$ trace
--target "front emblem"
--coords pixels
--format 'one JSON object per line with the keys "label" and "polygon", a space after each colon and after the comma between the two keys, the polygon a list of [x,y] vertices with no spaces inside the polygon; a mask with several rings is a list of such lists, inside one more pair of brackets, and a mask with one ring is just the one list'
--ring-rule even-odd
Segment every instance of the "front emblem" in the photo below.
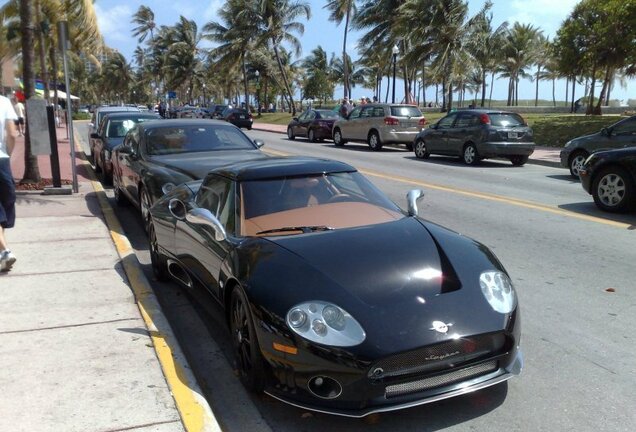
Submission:
{"label": "front emblem", "polygon": [[429,330],[435,330],[436,332],[444,334],[448,332],[449,328],[453,324],[449,323],[447,324],[441,321],[433,321],[432,325],[434,326]]}

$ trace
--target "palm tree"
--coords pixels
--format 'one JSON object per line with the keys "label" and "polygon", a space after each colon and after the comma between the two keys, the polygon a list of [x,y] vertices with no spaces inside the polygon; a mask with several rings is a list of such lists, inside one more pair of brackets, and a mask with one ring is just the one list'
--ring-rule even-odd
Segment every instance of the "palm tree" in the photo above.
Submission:
{"label": "palm tree", "polygon": [[502,66],[502,76],[509,78],[508,106],[518,104],[518,85],[520,78],[527,78],[531,76],[524,70],[534,62],[537,54],[535,47],[538,39],[542,33],[540,29],[529,24],[525,24],[515,23],[511,29],[507,32],[504,50],[505,59]]}
{"label": "palm tree", "polygon": [[537,66],[537,71],[535,75],[536,84],[535,97],[535,107],[539,106],[538,105],[539,87],[539,83],[542,78],[541,71],[543,66],[544,68],[549,61],[549,57],[544,54],[548,52],[551,45],[550,41],[540,32],[536,37],[536,45],[533,47],[536,51],[534,55],[535,63]]}
{"label": "palm tree", "polygon": [[132,23],[137,25],[133,30],[133,36],[138,38],[139,43],[143,42],[150,33],[150,42],[154,41],[154,36],[153,32],[156,27],[154,12],[147,6],[141,4],[139,8],[133,16]]}
{"label": "palm tree", "polygon": [[356,7],[355,0],[328,0],[326,6],[323,6],[330,11],[329,20],[334,22],[339,26],[345,19],[345,24],[343,42],[343,47],[342,58],[344,74],[343,80],[344,92],[344,97],[350,96],[350,91],[348,67],[347,62],[350,60],[346,52],[347,36],[349,29],[349,25],[352,15],[355,15],[357,9]]}
{"label": "palm tree", "polygon": [[304,24],[295,20],[303,16],[309,20],[311,16],[311,11],[309,3],[303,1],[275,0],[257,0],[257,7],[251,10],[246,7],[248,12],[258,19],[258,38],[257,45],[266,45],[268,42],[273,49],[279,68],[280,73],[290,102],[290,109],[293,115],[297,114],[289,79],[282,61],[280,47],[283,41],[289,43],[298,57],[301,52],[301,44],[297,37],[292,34],[293,31],[302,35],[304,32]]}
{"label": "palm tree", "polygon": [[201,51],[198,46],[203,36],[198,31],[197,24],[192,20],[188,20],[184,17],[180,16],[179,21],[165,33],[166,40],[164,42],[167,46],[167,50],[165,54],[163,68],[163,74],[166,78],[166,82],[169,87],[176,88],[184,86],[187,92],[187,99],[191,101],[194,82],[194,77],[202,68]]}
{"label": "palm tree", "polygon": [[127,62],[124,56],[116,50],[109,58],[107,62],[103,65],[102,72],[102,82],[105,87],[111,89],[117,98],[120,103],[122,98],[128,95],[130,87],[133,81],[133,74],[131,66]]}

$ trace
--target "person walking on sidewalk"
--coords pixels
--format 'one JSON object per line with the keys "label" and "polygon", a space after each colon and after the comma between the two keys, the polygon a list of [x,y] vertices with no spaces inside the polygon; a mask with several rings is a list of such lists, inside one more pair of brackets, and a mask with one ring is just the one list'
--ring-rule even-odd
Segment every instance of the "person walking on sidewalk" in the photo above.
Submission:
{"label": "person walking on sidewalk", "polygon": [[0,96],[0,272],[4,272],[9,271],[15,262],[16,258],[9,249],[4,234],[5,229],[12,228],[15,222],[15,202],[16,198],[15,187],[10,164],[10,156],[15,146],[16,132],[15,122],[18,118],[10,100],[4,96]]}
{"label": "person walking on sidewalk", "polygon": [[24,135],[25,121],[25,110],[24,106],[19,100],[15,99],[14,109],[17,116],[17,120],[15,120],[15,125],[17,126],[20,136]]}

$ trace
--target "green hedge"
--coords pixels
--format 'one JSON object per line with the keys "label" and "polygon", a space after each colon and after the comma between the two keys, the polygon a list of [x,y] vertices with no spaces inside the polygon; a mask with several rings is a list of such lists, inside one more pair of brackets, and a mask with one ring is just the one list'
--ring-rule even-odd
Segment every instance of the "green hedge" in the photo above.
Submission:
{"label": "green hedge", "polygon": [[80,112],[76,112],[72,114],[73,121],[74,120],[90,120],[91,116],[91,114],[89,113]]}

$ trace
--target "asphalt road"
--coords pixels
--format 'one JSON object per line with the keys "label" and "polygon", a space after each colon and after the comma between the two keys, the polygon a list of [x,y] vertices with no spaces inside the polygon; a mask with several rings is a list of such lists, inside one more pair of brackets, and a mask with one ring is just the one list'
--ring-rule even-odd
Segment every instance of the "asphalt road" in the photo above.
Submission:
{"label": "asphalt road", "polygon": [[[282,135],[253,131],[247,133],[266,142],[265,151],[277,154],[302,154],[338,159],[356,166],[396,202],[405,208],[405,193],[412,188],[422,188],[426,194],[419,215],[487,244],[498,256],[511,275],[518,292],[522,319],[522,343],[526,364],[522,375],[506,384],[442,402],[356,420],[311,413],[284,405],[267,397],[247,395],[232,372],[228,336],[215,307],[206,298],[186,292],[171,283],[152,283],[220,423],[228,430],[320,431],[339,430],[424,431],[428,430],[627,431],[636,430],[636,336],[636,286],[634,282],[636,257],[636,215],[612,215],[598,211],[578,182],[570,179],[566,170],[533,165],[514,167],[507,161],[486,161],[477,167],[466,167],[453,158],[433,157],[427,161],[416,160],[410,152],[389,148],[379,153],[370,152],[365,145],[352,144],[338,149],[328,142],[311,144],[301,138],[290,142]],[[133,207],[116,212],[152,282],[145,236]],[[87,133],[78,126],[81,138]]]}

